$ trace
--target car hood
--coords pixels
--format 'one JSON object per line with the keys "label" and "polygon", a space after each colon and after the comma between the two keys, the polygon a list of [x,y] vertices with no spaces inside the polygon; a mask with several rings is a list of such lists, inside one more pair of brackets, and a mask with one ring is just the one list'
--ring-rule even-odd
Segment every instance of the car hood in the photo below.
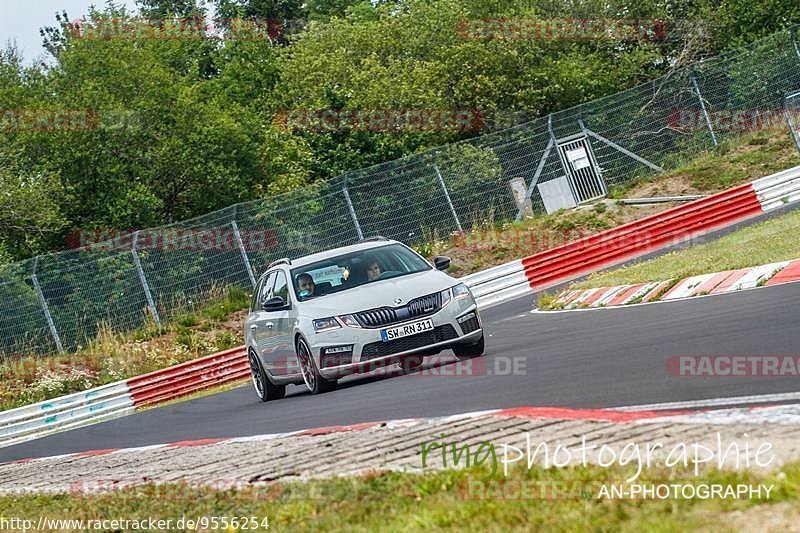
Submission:
{"label": "car hood", "polygon": [[[441,271],[433,270],[422,272],[370,283],[357,288],[350,289],[342,292],[327,295],[302,303],[303,313],[313,318],[320,318],[357,312],[380,307],[397,307],[405,304],[415,298],[444,290],[459,282]],[[397,298],[401,298],[403,303],[397,304],[393,301]]]}

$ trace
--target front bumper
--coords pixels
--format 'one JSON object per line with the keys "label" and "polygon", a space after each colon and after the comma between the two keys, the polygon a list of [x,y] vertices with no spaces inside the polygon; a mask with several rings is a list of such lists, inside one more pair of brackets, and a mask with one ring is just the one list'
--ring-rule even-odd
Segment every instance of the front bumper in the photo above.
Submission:
{"label": "front bumper", "polygon": [[[387,366],[398,361],[404,356],[439,349],[443,349],[454,344],[477,342],[483,334],[482,323],[474,300],[470,297],[455,300],[433,315],[412,320],[405,323],[431,319],[435,329],[385,342],[381,340],[380,328],[375,329],[343,327],[339,329],[315,334],[310,341],[310,348],[323,377],[332,379],[355,373],[366,372]],[[323,363],[322,359],[322,349],[340,350],[351,346],[353,351],[338,354],[335,358],[327,355]],[[404,324],[394,324],[386,327],[396,327]],[[332,366],[330,359],[338,359]]]}

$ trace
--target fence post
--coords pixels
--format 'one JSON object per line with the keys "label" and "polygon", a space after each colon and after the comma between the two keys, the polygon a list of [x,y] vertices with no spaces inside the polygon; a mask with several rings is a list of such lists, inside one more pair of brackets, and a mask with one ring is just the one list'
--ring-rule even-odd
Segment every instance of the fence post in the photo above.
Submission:
{"label": "fence post", "polygon": [[36,272],[38,265],[38,256],[34,262],[33,272],[31,275],[31,279],[37,294],[41,306],[57,349],[59,353],[63,353],[64,351],[61,340],[53,320],[47,303],[37,277]]}
{"label": "fence post", "polygon": [[717,139],[711,123],[710,118],[707,111],[704,100],[700,92],[699,87],[693,74],[690,79],[694,88],[694,90],[700,102],[701,108],[705,118],[706,123],[711,135],[714,146],[718,146]]}
{"label": "fence post", "polygon": [[359,240],[363,240],[363,234],[352,203],[346,183],[342,189],[348,208],[351,217],[354,223],[359,239]]}
{"label": "fence post", "polygon": [[236,221],[237,206],[235,205],[233,209],[233,214],[231,222],[232,227],[237,244],[238,247],[245,265],[246,270],[252,285],[255,290],[256,282],[254,275],[246,250],[243,244],[237,222]]}
{"label": "fence post", "polygon": [[433,167],[437,176],[437,178],[442,189],[459,232],[463,232],[463,230],[453,204],[447,188],[437,164],[434,161]]}
{"label": "fence post", "polygon": [[132,243],[131,254],[141,283],[146,297],[147,302],[154,320],[157,326],[161,327],[161,321],[150,290],[149,285],[144,274],[136,248],[137,244],[139,231],[136,231],[133,236]]}
{"label": "fence post", "polygon": [[[551,152],[553,148],[557,148],[556,139],[552,127],[552,113],[549,113],[547,119],[547,123],[549,139],[548,143],[539,162],[533,178],[527,189],[526,196],[526,200],[530,200],[532,198],[533,190],[537,185],[541,174],[545,166]],[[520,209],[516,215],[515,220],[520,220],[523,216],[523,209]]]}
{"label": "fence post", "polygon": [[800,48],[798,47],[797,38],[797,28],[795,27],[790,30],[790,34],[794,50],[799,60],[800,58]]}
{"label": "fence post", "polygon": [[788,110],[784,109],[783,114],[784,114],[784,118],[790,130],[791,135],[796,148],[799,154],[800,152],[800,140],[798,137],[797,131],[795,129],[794,124],[790,117]]}
{"label": "fence post", "polygon": [[793,100],[800,97],[800,92],[795,92],[784,97],[784,107],[783,112],[784,118],[790,130],[791,135],[797,150],[800,154],[800,138],[798,138],[798,132],[800,128],[797,123],[797,109],[790,109]]}

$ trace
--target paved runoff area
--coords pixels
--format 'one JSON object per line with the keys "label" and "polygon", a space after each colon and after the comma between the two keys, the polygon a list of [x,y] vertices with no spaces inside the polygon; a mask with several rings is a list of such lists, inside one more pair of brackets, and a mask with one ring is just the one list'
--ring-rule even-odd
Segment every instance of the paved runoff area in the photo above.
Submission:
{"label": "paved runoff area", "polygon": [[[532,464],[563,466],[568,464],[641,465],[643,474],[650,468],[687,463],[690,470],[697,460],[700,473],[709,466],[737,469],[773,469],[800,457],[800,405],[790,405],[681,412],[659,410],[633,411],[629,409],[595,410],[556,408],[519,408],[476,412],[437,418],[399,420],[230,439],[210,439],[115,450],[96,450],[58,456],[17,461],[0,465],[0,493],[94,493],[151,483],[182,482],[221,488],[269,485],[274,482],[363,474],[378,470],[417,472],[463,467],[467,456],[502,475],[504,469]],[[454,466],[452,447],[468,450]]]}

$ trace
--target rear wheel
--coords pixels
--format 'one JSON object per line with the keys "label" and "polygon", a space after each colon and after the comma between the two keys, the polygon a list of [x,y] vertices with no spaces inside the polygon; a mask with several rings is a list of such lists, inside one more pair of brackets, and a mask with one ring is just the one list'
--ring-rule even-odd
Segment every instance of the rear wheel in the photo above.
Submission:
{"label": "rear wheel", "polygon": [[256,393],[260,400],[264,402],[279,399],[285,397],[285,386],[281,385],[275,385],[270,382],[260,362],[254,352],[248,351],[248,359],[251,371],[252,382]]}
{"label": "rear wheel", "polygon": [[337,379],[329,380],[322,377],[317,367],[316,363],[306,342],[302,337],[299,337],[296,344],[296,352],[298,361],[303,379],[307,387],[313,395],[331,391],[335,389],[337,384]]}
{"label": "rear wheel", "polygon": [[459,359],[466,359],[483,356],[485,345],[484,336],[482,336],[477,342],[469,344],[457,344],[452,347],[455,356]]}

